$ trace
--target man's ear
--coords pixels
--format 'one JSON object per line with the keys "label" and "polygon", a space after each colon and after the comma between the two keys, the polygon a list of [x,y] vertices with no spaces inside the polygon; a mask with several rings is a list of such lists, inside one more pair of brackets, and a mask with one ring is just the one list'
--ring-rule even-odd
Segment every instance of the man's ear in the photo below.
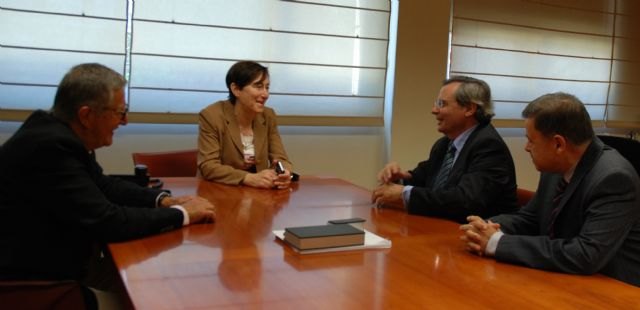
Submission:
{"label": "man's ear", "polygon": [[91,127],[92,123],[92,118],[94,114],[91,113],[91,109],[90,107],[85,105],[85,106],[80,107],[77,111],[77,117],[78,121],[83,127],[87,128]]}
{"label": "man's ear", "polygon": [[478,107],[476,103],[472,103],[465,107],[465,116],[468,117],[474,117],[477,111]]}
{"label": "man's ear", "polygon": [[553,142],[555,145],[557,155],[558,154],[565,151],[567,146],[567,141],[565,137],[557,134],[556,133],[553,137]]}

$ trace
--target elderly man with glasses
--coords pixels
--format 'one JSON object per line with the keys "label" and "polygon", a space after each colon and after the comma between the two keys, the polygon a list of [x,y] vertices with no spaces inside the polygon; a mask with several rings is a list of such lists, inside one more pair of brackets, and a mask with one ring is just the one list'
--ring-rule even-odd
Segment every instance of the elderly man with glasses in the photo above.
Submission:
{"label": "elderly man with glasses", "polygon": [[58,87],[51,112],[39,110],[31,114],[0,150],[0,280],[74,280],[83,284],[87,306],[94,308],[104,300],[117,298],[102,290],[113,290],[117,272],[104,273],[110,262],[99,259],[99,247],[108,242],[127,240],[178,228],[190,224],[214,221],[214,206],[203,198],[193,196],[173,197],[161,190],[141,187],[135,184],[105,176],[95,157],[95,150],[112,144],[113,133],[121,125],[127,125],[127,107],[124,94],[125,80],[120,74],[100,64],[83,64],[74,67],[65,75]]}

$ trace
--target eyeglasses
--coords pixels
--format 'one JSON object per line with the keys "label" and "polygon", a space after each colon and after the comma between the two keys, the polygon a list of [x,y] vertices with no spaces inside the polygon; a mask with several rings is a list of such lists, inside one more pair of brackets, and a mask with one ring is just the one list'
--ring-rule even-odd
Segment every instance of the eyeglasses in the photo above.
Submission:
{"label": "eyeglasses", "polygon": [[129,111],[129,106],[127,105],[125,105],[125,109],[123,110],[116,109],[112,108],[105,108],[105,110],[107,110],[115,113],[115,114],[120,116],[120,120],[123,121],[126,119],[128,111]]}
{"label": "eyeglasses", "polygon": [[[439,109],[446,107],[450,104],[446,101],[441,99],[436,99],[433,106]],[[479,108],[484,107],[484,103],[481,101],[476,100],[472,100],[471,103],[475,103]],[[460,105],[460,103],[457,104]]]}
{"label": "eyeglasses", "polygon": [[434,103],[434,107],[440,109],[447,106],[448,104],[447,102],[441,99],[436,99]]}

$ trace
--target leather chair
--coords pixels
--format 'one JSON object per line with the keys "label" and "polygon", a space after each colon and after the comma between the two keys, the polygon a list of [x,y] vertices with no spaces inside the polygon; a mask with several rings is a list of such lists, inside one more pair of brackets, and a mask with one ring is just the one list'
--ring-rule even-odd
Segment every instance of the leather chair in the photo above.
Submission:
{"label": "leather chair", "polygon": [[526,205],[532,198],[535,193],[536,192],[528,190],[521,188],[517,188],[517,201],[518,207],[522,207]]}
{"label": "leather chair", "polygon": [[186,150],[159,152],[151,152],[141,153],[143,152],[132,153],[134,165],[143,164],[147,166],[148,170],[148,174],[152,177],[191,177],[196,176],[197,166],[197,149],[192,149],[190,150]]}
{"label": "leather chair", "polygon": [[2,309],[16,309],[29,310],[50,309],[57,310],[76,309],[80,310],[85,309],[97,309],[97,302],[94,295],[88,288],[84,288],[78,283],[74,281],[6,281],[0,281],[0,301]]}
{"label": "leather chair", "polygon": [[632,164],[636,170],[640,175],[640,142],[632,139],[618,136],[599,135],[598,138],[611,147],[615,149]]}

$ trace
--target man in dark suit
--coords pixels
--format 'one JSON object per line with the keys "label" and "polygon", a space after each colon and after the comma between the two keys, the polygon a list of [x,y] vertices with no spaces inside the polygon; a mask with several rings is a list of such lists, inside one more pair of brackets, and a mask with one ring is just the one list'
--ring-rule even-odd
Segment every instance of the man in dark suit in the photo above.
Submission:
{"label": "man in dark suit", "polygon": [[539,97],[528,105],[523,112],[528,141],[526,148],[541,176],[536,194],[526,206],[514,214],[491,217],[487,223],[479,216],[469,216],[469,223],[460,227],[464,234],[461,238],[466,244],[468,250],[481,255],[494,256],[496,260],[542,269],[578,274],[592,274],[598,272],[640,287],[640,180],[632,165],[613,149],[605,145],[594,135],[589,115],[582,103],[574,96],[564,93],[554,93]]}
{"label": "man in dark suit", "polygon": [[[372,201],[381,206],[402,208],[413,214],[441,217],[463,222],[469,214],[479,214],[489,216],[516,211],[516,183],[514,163],[507,146],[490,122],[493,115],[490,88],[484,81],[469,77],[459,76],[450,78],[444,82],[432,111],[438,122],[438,131],[446,135],[434,143],[428,160],[419,163],[417,167],[410,171],[403,171],[397,163],[391,162],[384,167],[377,176],[382,185],[373,190]],[[403,185],[394,184],[398,181],[402,181]]]}
{"label": "man in dark suit", "polygon": [[[89,270],[90,259],[95,245],[141,237],[177,228],[192,223],[209,222],[214,220],[214,206],[203,198],[187,196],[173,197],[160,190],[141,187],[135,184],[105,176],[95,157],[95,149],[111,145],[114,129],[127,123],[127,108],[124,95],[125,80],[120,74],[100,64],[83,64],[74,67],[66,74],[59,85],[51,112],[35,111],[0,149],[0,279],[21,280],[75,280],[88,286],[95,286],[91,280],[97,270]],[[87,301],[96,301],[90,292]]]}

